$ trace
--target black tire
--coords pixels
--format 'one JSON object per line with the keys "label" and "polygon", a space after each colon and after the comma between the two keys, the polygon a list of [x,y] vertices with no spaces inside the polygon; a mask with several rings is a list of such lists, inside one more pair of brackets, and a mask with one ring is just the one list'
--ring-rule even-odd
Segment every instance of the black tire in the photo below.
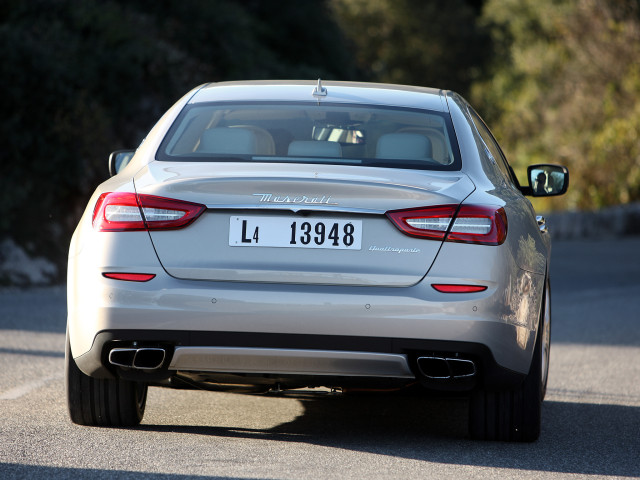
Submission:
{"label": "black tire", "polygon": [[[549,346],[550,318],[549,310],[544,307],[549,297],[549,285],[547,281],[545,288],[540,322],[530,370],[521,385],[515,389],[503,391],[493,391],[481,390],[474,392],[470,400],[469,411],[469,432],[472,439],[485,440],[523,442],[533,442],[539,438],[541,423],[541,412],[542,402],[545,394],[548,374],[548,356],[549,348],[543,349],[543,341]],[[549,314],[546,331],[545,327],[545,312]],[[546,357],[543,362],[544,350]]]}
{"label": "black tire", "polygon": [[65,384],[67,395],[68,411],[72,422],[80,425],[93,426],[137,426],[143,418],[148,388],[146,384],[118,379],[100,379],[87,376],[79,369],[71,354],[68,332],[65,353]]}

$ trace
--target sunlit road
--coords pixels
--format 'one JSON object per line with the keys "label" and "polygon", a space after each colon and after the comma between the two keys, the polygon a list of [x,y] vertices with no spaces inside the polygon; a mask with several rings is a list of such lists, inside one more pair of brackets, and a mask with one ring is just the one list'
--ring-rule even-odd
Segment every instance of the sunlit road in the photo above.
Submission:
{"label": "sunlit road", "polygon": [[481,443],[466,439],[466,404],[462,401],[380,398],[357,398],[334,395],[247,396],[219,393],[151,389],[142,426],[135,429],[86,428],[72,425],[67,417],[63,384],[65,312],[65,288],[0,291],[0,478],[155,478],[186,476],[237,478],[453,478],[531,478],[640,477],[640,237],[614,241],[555,242],[552,268],[553,316],[551,372],[548,395],[543,408],[543,427],[540,440],[533,444]]}

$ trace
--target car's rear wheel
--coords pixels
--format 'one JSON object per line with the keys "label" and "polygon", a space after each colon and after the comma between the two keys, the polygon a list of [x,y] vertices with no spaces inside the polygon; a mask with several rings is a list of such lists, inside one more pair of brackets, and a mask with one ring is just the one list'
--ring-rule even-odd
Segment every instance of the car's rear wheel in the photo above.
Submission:
{"label": "car's rear wheel", "polygon": [[548,374],[550,343],[550,331],[549,284],[546,282],[539,328],[530,370],[520,386],[512,390],[500,391],[479,390],[473,394],[470,400],[469,415],[469,431],[472,438],[482,440],[529,442],[537,441],[540,433],[542,402],[545,394]]}
{"label": "car's rear wheel", "polygon": [[65,380],[69,415],[73,423],[91,426],[133,426],[139,424],[143,417],[145,407],[148,388],[146,384],[118,379],[100,379],[87,376],[77,366],[71,354],[68,333],[65,354],[66,367],[65,372]]}

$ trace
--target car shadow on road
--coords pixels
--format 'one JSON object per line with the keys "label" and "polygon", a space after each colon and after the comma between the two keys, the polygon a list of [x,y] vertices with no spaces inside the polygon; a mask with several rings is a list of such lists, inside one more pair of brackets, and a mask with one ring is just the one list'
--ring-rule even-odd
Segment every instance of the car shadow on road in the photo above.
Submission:
{"label": "car shadow on road", "polygon": [[325,396],[314,398],[300,398],[305,411],[292,421],[267,429],[256,429],[208,426],[142,425],[141,430],[227,437],[271,439],[279,441],[303,442],[317,445],[438,463],[586,475],[639,476],[640,472],[637,457],[640,446],[640,407],[545,401],[543,409],[543,427],[540,440],[530,444],[472,441],[467,436],[467,401],[460,399],[429,399],[421,398]]}

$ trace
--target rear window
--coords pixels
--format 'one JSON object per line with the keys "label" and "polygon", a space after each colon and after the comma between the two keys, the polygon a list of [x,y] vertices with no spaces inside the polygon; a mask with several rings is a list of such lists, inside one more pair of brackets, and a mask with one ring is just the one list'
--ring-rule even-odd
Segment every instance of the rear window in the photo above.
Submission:
{"label": "rear window", "polygon": [[460,157],[449,115],[445,113],[406,108],[319,103],[246,103],[212,103],[188,105],[177,118],[161,145],[157,155],[159,161],[319,163],[438,170],[460,170]]}

